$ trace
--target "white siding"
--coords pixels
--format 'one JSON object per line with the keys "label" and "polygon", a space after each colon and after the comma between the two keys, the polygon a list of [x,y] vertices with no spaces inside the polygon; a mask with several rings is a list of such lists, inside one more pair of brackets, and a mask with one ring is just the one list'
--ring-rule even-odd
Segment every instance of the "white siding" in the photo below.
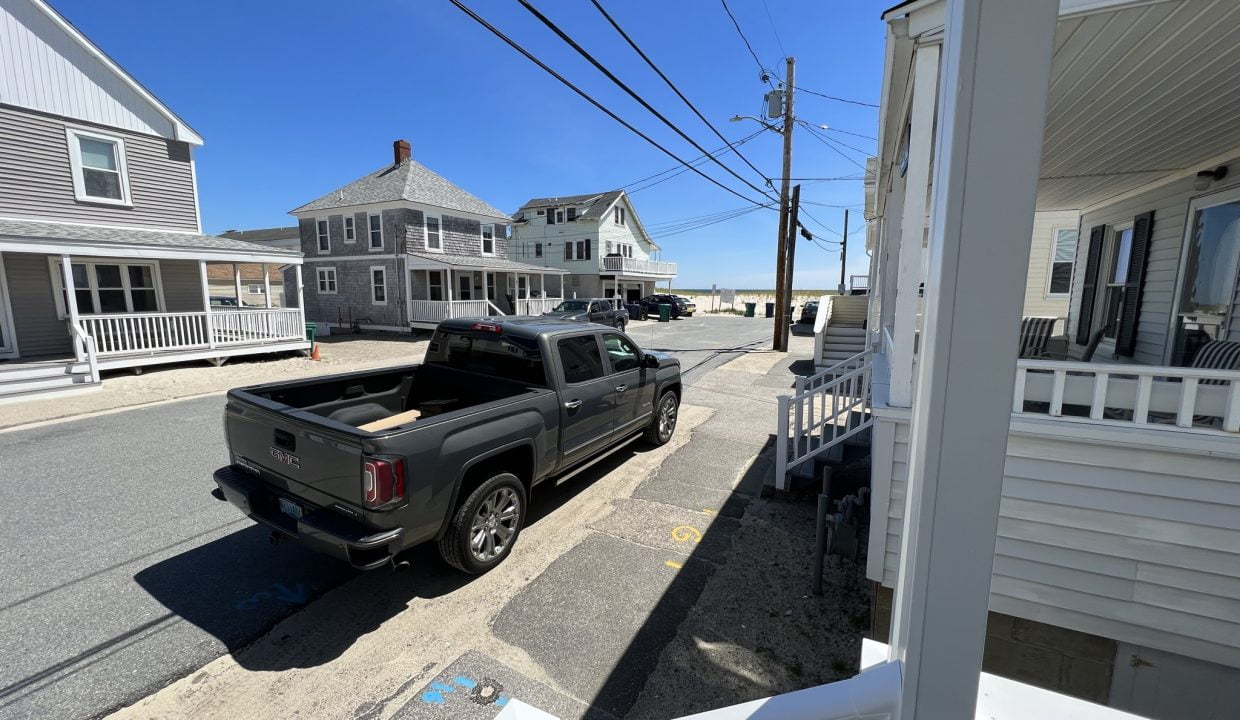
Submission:
{"label": "white siding", "polygon": [[[992,583],[991,610],[1240,668],[1240,448],[1214,450],[1213,456],[1184,449],[1175,432],[1116,429],[1116,441],[1097,442],[1075,436],[1073,423],[1059,423],[1063,434],[1050,435],[1037,423],[1019,426],[1010,435]],[[895,431],[889,507],[874,512],[887,526],[882,578],[871,577],[889,587],[895,587],[908,473],[908,424],[900,423]]]}
{"label": "white siding", "polygon": [[177,140],[175,123],[93,55],[70,37],[49,17],[27,0],[1,0],[0,5],[0,102],[62,116]]}
{"label": "white siding", "polygon": [[[1055,242],[1055,231],[1060,228],[1070,227],[1075,228],[1079,221],[1079,214],[1075,211],[1035,212],[1024,308],[1023,313],[1027,316],[1049,316],[1066,318],[1069,296],[1048,296],[1048,281],[1051,259]],[[1060,324],[1056,329],[1060,333],[1065,328]]]}

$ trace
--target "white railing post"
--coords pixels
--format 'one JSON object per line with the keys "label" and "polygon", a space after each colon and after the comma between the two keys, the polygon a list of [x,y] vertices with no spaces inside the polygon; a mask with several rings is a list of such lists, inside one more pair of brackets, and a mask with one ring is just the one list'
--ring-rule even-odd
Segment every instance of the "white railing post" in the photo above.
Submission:
{"label": "white railing post", "polygon": [[1230,380],[1230,386],[1228,392],[1228,397],[1223,419],[1223,429],[1228,432],[1240,432],[1240,380]]}
{"label": "white railing post", "polygon": [[[69,254],[62,254],[61,259],[66,308],[70,324],[74,328],[78,327],[79,312],[76,299],[76,289],[72,271],[71,260]],[[77,334],[71,331],[74,341],[75,360],[83,361],[83,348]]]}
{"label": "white railing post", "polygon": [[775,484],[777,489],[782,491],[787,489],[788,485],[787,475],[788,471],[788,424],[790,400],[789,396],[778,396],[777,401],[777,411],[779,419],[777,426],[776,451]]}

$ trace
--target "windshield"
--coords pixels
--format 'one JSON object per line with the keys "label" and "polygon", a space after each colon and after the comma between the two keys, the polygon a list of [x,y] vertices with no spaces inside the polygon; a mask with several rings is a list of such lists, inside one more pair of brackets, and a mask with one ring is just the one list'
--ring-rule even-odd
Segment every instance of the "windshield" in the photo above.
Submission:
{"label": "windshield", "polygon": [[424,362],[429,365],[440,365],[537,386],[546,386],[546,377],[541,353],[537,343],[534,339],[494,334],[454,330],[438,330],[429,344]]}
{"label": "windshield", "polygon": [[589,308],[589,302],[582,300],[563,301],[553,309],[554,312],[586,312]]}

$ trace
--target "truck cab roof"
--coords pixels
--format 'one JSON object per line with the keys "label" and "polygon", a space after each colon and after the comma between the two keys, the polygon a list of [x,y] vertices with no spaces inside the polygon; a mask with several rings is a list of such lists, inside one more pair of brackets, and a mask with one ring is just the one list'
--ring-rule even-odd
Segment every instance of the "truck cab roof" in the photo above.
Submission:
{"label": "truck cab roof", "polygon": [[595,331],[605,328],[598,324],[585,321],[574,321],[538,316],[491,316],[472,318],[455,318],[442,321],[439,325],[440,329],[469,332],[479,323],[498,326],[504,335],[534,339],[541,337],[549,337],[588,330]]}

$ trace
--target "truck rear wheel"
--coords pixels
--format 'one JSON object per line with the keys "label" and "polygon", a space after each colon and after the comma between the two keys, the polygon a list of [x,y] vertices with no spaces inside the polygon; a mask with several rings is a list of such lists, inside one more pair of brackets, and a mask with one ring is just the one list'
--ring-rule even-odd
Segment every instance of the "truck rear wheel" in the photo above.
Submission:
{"label": "truck rear wheel", "polygon": [[526,495],[524,486],[515,475],[506,472],[495,474],[470,493],[454,514],[447,531],[438,542],[439,553],[447,563],[466,573],[481,574],[495,567],[508,556],[522,529],[525,515]]}
{"label": "truck rear wheel", "polygon": [[649,443],[656,446],[661,446],[670,441],[675,429],[678,412],[679,398],[673,390],[667,390],[661,395],[650,423],[645,432],[644,439]]}

